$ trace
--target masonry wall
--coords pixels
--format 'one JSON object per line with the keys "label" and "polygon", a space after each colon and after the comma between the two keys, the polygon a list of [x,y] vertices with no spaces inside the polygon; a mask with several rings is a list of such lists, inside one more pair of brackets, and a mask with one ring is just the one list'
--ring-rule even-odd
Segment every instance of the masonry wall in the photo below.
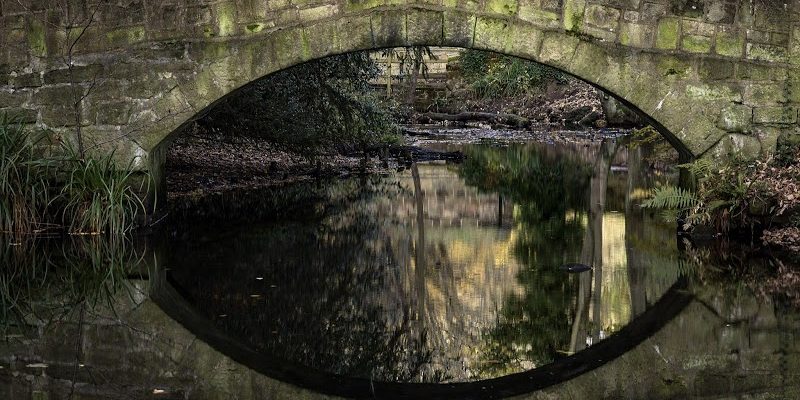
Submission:
{"label": "masonry wall", "polygon": [[752,155],[773,150],[777,141],[798,138],[798,108],[800,97],[800,0],[431,0],[415,1],[393,0],[164,0],[0,0],[0,110],[20,117],[24,122],[51,131],[64,140],[73,140],[78,126],[94,151],[116,150],[121,161],[135,160],[139,169],[158,169],[158,146],[177,130],[241,86],[270,73],[307,60],[348,51],[417,44],[453,46],[492,50],[550,64],[606,89],[650,116],[685,157],[709,155],[722,156],[735,152]]}

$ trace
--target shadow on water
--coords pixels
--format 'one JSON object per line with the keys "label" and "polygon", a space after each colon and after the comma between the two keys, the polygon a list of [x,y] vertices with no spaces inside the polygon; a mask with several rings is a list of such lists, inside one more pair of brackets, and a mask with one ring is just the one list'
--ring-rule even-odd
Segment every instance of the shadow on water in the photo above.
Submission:
{"label": "shadow on water", "polygon": [[[765,372],[798,360],[794,340],[778,332],[800,333],[798,313],[756,296],[743,284],[720,279],[719,265],[765,263],[760,257],[697,256],[701,249],[684,249],[673,228],[637,207],[650,187],[672,177],[655,175],[642,166],[642,149],[631,150],[608,141],[587,145],[469,145],[463,165],[420,164],[391,176],[316,182],[191,199],[175,204],[167,229],[145,239],[114,241],[85,237],[0,245],[0,320],[6,340],[0,347],[0,397],[101,398],[262,398],[264,393],[296,393],[297,388],[280,384],[272,378],[320,393],[363,398],[498,398],[545,389],[529,396],[606,393],[608,398],[679,397],[782,391],[797,386],[796,375],[784,367],[779,384]],[[575,261],[593,267],[588,271],[571,275],[560,268]],[[749,376],[750,388],[740,388],[741,374]]]}

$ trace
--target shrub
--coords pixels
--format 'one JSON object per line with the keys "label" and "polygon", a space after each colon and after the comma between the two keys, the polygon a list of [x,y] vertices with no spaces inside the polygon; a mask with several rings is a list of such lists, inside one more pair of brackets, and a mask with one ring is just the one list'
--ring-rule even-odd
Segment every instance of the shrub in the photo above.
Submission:
{"label": "shrub", "polygon": [[461,53],[460,64],[463,75],[470,84],[472,88],[479,97],[486,97],[509,96],[527,93],[537,90],[543,85],[552,82],[567,83],[567,75],[560,71],[542,64],[513,57],[475,50],[466,50]]}

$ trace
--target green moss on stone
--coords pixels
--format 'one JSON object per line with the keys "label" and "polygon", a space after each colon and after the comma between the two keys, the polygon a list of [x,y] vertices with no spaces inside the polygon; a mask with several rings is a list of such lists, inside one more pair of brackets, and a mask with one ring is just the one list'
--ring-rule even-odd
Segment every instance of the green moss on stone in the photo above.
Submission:
{"label": "green moss on stone", "polygon": [[568,31],[578,32],[581,31],[586,4],[586,0],[564,0],[563,11],[564,15],[563,20],[564,28]]}
{"label": "green moss on stone", "polygon": [[111,31],[106,34],[106,37],[111,47],[120,47],[143,41],[145,38],[146,34],[144,26],[133,26],[135,27],[121,28]]}
{"label": "green moss on stone", "polygon": [[744,50],[744,37],[738,31],[732,30],[722,30],[717,33],[716,48],[716,53],[724,56],[733,57],[741,57]]}
{"label": "green moss on stone", "polygon": [[44,26],[40,21],[34,18],[31,18],[28,23],[26,35],[27,39],[27,43],[32,55],[42,57],[46,56],[47,54],[46,34]]}
{"label": "green moss on stone", "polygon": [[753,119],[755,123],[784,125],[795,124],[798,118],[797,109],[790,107],[759,107],[754,109]]}
{"label": "green moss on stone", "polygon": [[624,45],[643,48],[652,47],[652,31],[646,26],[640,24],[628,23],[623,23],[620,28],[620,43]]}
{"label": "green moss on stone", "polygon": [[695,35],[684,35],[681,46],[684,51],[695,53],[707,53],[711,50],[712,44],[712,40],[710,37]]}
{"label": "green moss on stone", "polygon": [[787,48],[776,46],[758,43],[747,43],[747,58],[749,59],[773,62],[788,62]]}
{"label": "green moss on stone", "polygon": [[216,10],[217,14],[217,23],[219,36],[230,36],[236,33],[236,5],[232,2],[227,2],[219,5]]}
{"label": "green moss on stone", "polygon": [[676,49],[678,45],[678,41],[680,36],[680,31],[679,19],[675,18],[665,18],[658,22],[656,38],[656,47],[662,49]]}
{"label": "green moss on stone", "polygon": [[253,23],[255,24],[250,24],[246,26],[246,28],[247,32],[252,33],[256,33],[261,32],[264,28],[264,24],[258,23]]}
{"label": "green moss on stone", "polygon": [[486,0],[486,10],[493,13],[512,15],[516,14],[518,6],[517,0]]}

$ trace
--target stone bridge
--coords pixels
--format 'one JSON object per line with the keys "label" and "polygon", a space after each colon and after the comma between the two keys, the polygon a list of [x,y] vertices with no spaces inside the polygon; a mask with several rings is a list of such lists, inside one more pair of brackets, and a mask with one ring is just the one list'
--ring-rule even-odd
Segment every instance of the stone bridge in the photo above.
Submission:
{"label": "stone bridge", "polygon": [[0,110],[19,115],[24,121],[73,141],[79,131],[88,149],[103,152],[115,151],[122,162],[133,161],[136,168],[152,171],[158,181],[168,138],[239,88],[266,75],[309,60],[352,51],[414,45],[449,46],[489,50],[537,61],[560,69],[600,87],[646,115],[687,160],[708,154],[718,156],[740,151],[750,155],[773,150],[779,138],[797,134],[800,93],[800,0],[230,0],[0,0]]}

